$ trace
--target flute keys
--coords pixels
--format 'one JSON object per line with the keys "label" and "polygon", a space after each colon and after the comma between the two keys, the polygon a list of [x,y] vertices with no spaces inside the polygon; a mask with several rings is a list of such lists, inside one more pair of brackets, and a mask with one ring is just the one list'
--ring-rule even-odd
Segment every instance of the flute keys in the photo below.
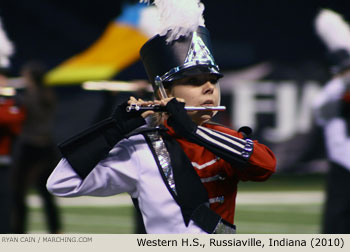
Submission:
{"label": "flute keys", "polygon": [[140,106],[136,104],[130,104],[130,105],[126,107],[126,111],[129,112],[133,110],[138,111],[140,110]]}
{"label": "flute keys", "polygon": [[[157,112],[166,112],[166,108],[157,104],[151,104],[146,106],[142,106],[135,104],[131,104],[125,108],[127,112],[136,111],[146,111],[151,110]],[[227,108],[224,106],[205,107],[197,107],[187,106],[186,105],[185,110],[190,111],[223,111]]]}

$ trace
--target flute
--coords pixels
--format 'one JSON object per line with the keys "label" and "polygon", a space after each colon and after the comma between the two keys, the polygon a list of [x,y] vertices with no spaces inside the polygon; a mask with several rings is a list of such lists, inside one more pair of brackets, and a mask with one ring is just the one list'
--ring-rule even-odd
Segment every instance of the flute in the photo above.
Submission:
{"label": "flute", "polygon": [[[142,112],[149,111],[162,112],[166,112],[166,111],[164,106],[156,105],[144,106],[140,106],[136,104],[132,104],[128,106],[127,105],[126,110],[127,112],[136,111],[144,111]],[[185,106],[185,110],[188,111],[225,111],[227,107],[223,106],[205,106],[201,107],[191,106]]]}

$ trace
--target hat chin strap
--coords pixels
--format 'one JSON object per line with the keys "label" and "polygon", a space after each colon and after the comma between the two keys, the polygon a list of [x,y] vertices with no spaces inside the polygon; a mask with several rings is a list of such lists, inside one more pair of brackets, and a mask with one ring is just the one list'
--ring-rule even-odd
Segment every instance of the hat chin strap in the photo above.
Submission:
{"label": "hat chin strap", "polygon": [[163,84],[162,78],[158,76],[156,76],[155,79],[153,86],[154,92],[157,99],[163,99],[168,98],[166,91]]}

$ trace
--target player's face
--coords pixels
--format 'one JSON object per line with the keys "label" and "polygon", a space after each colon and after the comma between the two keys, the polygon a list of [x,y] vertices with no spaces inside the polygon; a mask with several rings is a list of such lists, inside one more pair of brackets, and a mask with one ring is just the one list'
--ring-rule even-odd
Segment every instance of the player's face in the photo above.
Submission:
{"label": "player's face", "polygon": [[[171,92],[171,96],[184,99],[187,106],[196,106],[200,107],[211,106],[218,106],[220,102],[220,91],[218,82],[218,78],[214,75],[208,74],[199,75],[188,77],[175,81],[172,86]],[[193,121],[200,125],[210,119],[215,115],[215,111],[193,111],[188,113]]]}

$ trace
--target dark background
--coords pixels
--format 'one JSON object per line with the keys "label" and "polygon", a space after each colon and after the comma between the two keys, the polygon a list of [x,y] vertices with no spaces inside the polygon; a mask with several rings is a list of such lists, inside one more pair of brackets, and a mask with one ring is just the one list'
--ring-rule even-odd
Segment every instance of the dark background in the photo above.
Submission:
{"label": "dark background", "polygon": [[[326,48],[315,34],[313,23],[315,16],[321,8],[330,8],[342,14],[346,20],[350,20],[350,1],[286,0],[203,0],[205,7],[204,15],[207,27],[211,33],[214,55],[223,72],[236,71],[265,61],[273,64],[273,71],[264,79],[275,80],[294,80],[301,86],[308,80],[314,80],[323,83],[329,78],[328,67],[326,59]],[[34,59],[43,61],[49,68],[53,68],[70,57],[85,50],[102,34],[108,23],[120,14],[122,3],[136,1],[110,1],[104,0],[94,1],[90,0],[80,1],[46,0],[0,0],[0,15],[5,28],[16,49],[16,53],[12,58],[11,76],[17,76],[23,63]],[[64,87],[55,87],[58,99],[55,135],[58,142],[74,134],[108,114],[115,103],[126,99],[130,94],[125,93],[114,96],[105,92],[83,91],[78,84]],[[273,149],[283,152],[279,159],[290,165],[285,169],[292,170],[298,166],[308,150],[319,143],[313,141],[320,136],[314,136],[316,130],[310,134],[297,136],[283,145],[270,143],[265,139],[258,139],[268,144]],[[114,79],[127,80],[146,77],[141,63],[137,62],[131,67],[116,75]],[[230,109],[233,98],[229,95],[223,94],[223,103]],[[261,125],[270,125],[273,118],[261,118]],[[323,154],[318,153],[308,154],[310,160]],[[291,152],[295,155],[290,160]],[[226,120],[225,115],[220,118]]]}
{"label": "dark background", "polygon": [[[290,63],[306,60],[324,58],[324,47],[315,35],[313,28],[313,19],[320,8],[331,8],[340,13],[349,21],[350,5],[349,1],[292,0],[202,0],[206,8],[204,14],[206,25],[211,32],[216,58],[222,69],[238,68],[265,60],[276,60]],[[69,57],[84,50],[99,37],[108,23],[120,13],[122,3],[127,1],[87,0],[83,1],[43,0],[0,0],[0,15],[10,38],[16,45],[16,53],[13,58],[13,74],[17,74],[20,66],[24,62],[31,59],[40,59],[46,62],[49,67],[53,67]]]}

